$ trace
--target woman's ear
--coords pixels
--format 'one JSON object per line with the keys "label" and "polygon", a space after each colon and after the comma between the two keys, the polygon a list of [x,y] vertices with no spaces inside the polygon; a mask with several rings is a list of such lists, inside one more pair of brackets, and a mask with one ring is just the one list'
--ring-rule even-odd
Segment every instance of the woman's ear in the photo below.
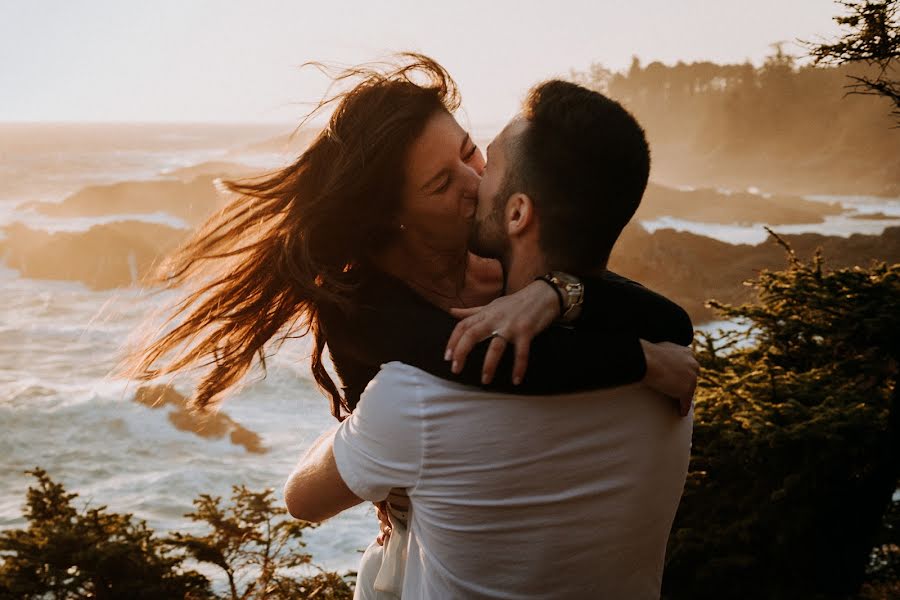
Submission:
{"label": "woman's ear", "polygon": [[512,195],[507,204],[506,218],[507,222],[507,231],[510,236],[520,235],[527,231],[533,224],[535,220],[534,205],[532,200],[527,194],[521,193],[517,193]]}

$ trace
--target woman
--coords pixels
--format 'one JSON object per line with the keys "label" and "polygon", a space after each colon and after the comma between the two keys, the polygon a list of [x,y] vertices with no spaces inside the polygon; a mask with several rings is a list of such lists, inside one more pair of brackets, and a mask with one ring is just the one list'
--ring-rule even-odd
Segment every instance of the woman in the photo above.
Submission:
{"label": "woman", "polygon": [[[311,360],[314,378],[330,398],[332,414],[338,418],[353,409],[363,389],[385,361],[400,360],[442,376],[475,385],[491,381],[499,389],[524,393],[549,393],[626,384],[642,379],[647,371],[641,338],[689,342],[691,325],[680,308],[641,287],[617,280],[587,280],[583,318],[595,329],[591,335],[553,328],[534,341],[531,369],[502,360],[496,377],[481,371],[489,343],[478,345],[464,367],[444,361],[444,347],[456,323],[449,309],[487,305],[503,293],[499,264],[469,254],[466,244],[484,158],[452,116],[460,101],[453,81],[439,64],[422,55],[404,55],[404,64],[386,70],[366,67],[348,70],[337,79],[359,78],[357,85],[332,100],[338,103],[328,125],[292,165],[256,181],[226,183],[237,196],[164,265],[165,283],[172,288],[192,283],[193,289],[172,313],[181,322],[137,353],[135,378],[146,380],[194,366],[208,367],[192,400],[200,410],[216,402],[245,375],[257,356],[265,368],[264,345],[274,339],[311,333],[315,344]],[[503,330],[503,337],[523,344],[561,314],[556,290],[540,280],[518,293],[518,327]],[[342,394],[322,363],[326,343],[343,386]],[[590,314],[617,314],[615,328]],[[565,354],[540,352],[561,343],[567,348]],[[597,330],[609,331],[597,348]]]}

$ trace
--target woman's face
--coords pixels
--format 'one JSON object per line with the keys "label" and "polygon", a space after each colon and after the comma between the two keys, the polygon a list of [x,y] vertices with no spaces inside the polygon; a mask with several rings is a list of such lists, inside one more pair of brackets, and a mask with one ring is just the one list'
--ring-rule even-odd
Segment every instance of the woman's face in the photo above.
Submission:
{"label": "woman's face", "polygon": [[468,134],[448,112],[440,111],[430,118],[419,138],[412,144],[407,157],[403,203],[398,221],[407,232],[426,242],[436,250],[457,251],[465,247],[476,208],[478,187],[485,164],[483,156]]}

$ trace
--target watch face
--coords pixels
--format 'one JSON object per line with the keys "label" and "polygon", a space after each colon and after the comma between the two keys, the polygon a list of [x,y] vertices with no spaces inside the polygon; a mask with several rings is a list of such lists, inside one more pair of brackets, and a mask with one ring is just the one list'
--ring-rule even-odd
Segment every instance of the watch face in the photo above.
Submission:
{"label": "watch face", "polygon": [[559,271],[556,271],[552,273],[553,278],[557,280],[561,286],[580,285],[581,283],[579,279],[567,273]]}

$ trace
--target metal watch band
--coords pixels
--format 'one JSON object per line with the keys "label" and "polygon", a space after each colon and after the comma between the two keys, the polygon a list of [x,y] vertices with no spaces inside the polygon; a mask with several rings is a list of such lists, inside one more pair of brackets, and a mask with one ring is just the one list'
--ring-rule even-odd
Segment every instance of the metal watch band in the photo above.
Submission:
{"label": "metal watch band", "polygon": [[559,320],[563,322],[568,323],[577,318],[580,314],[583,301],[584,291],[584,287],[580,280],[576,277],[567,273],[559,271],[551,271],[551,272],[539,278],[552,285],[557,293],[560,300],[561,311]]}

